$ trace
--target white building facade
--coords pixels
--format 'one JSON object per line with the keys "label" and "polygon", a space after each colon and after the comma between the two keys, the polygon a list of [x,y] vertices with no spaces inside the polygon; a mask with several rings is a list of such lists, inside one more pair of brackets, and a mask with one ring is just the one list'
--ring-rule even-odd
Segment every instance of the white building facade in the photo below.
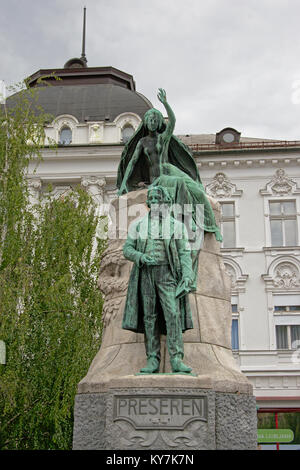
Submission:
{"label": "white building facade", "polygon": [[[228,273],[232,279],[232,345],[236,360],[253,385],[259,408],[269,410],[283,409],[300,411],[300,183],[300,142],[273,141],[244,138],[234,129],[226,128],[217,134],[179,137],[192,149],[206,192],[220,202],[222,209],[223,256]],[[135,91],[133,77],[110,67],[89,68],[79,64],[74,68],[50,70],[63,79],[47,89],[48,96],[41,98],[41,105],[55,115],[45,128],[46,138],[42,161],[36,169],[33,161],[30,166],[28,177],[32,202],[41,198],[51,184],[54,197],[59,197],[79,184],[86,188],[93,196],[99,207],[109,203],[116,193],[116,183],[117,171],[124,143],[137,128],[145,112],[152,107],[151,102]],[[31,77],[31,86],[36,86],[37,79],[43,75],[49,75],[49,71],[39,71]],[[53,140],[59,144],[55,151],[46,146]]]}
{"label": "white building facade", "polygon": [[234,354],[241,368],[253,385],[259,409],[300,409],[300,348],[300,319],[300,248],[299,244],[300,224],[300,153],[296,143],[256,142],[249,143],[243,142],[231,147],[201,150],[201,144],[194,154],[207,192],[220,202],[222,210],[222,231],[224,239],[222,250],[227,270],[232,279],[232,304],[233,318],[232,343]]}

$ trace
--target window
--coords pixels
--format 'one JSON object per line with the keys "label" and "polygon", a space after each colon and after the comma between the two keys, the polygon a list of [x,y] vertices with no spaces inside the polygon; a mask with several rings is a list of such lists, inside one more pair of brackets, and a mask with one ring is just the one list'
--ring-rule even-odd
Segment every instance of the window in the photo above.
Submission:
{"label": "window", "polygon": [[232,346],[232,350],[239,350],[239,331],[238,319],[233,317],[232,322],[231,340]]}
{"label": "window", "polygon": [[276,337],[277,349],[297,349],[300,345],[300,325],[276,325]]}
{"label": "window", "polygon": [[274,312],[279,312],[283,313],[288,312],[295,312],[300,313],[300,305],[285,305],[283,306],[274,306]]}
{"label": "window", "polygon": [[128,125],[122,129],[122,140],[124,143],[128,142],[130,138],[131,138],[134,133],[134,128],[132,126]]}
{"label": "window", "polygon": [[234,143],[235,144],[240,142],[240,137],[241,133],[234,129],[229,127],[227,127],[220,131],[221,132],[216,133],[216,138],[215,143],[221,145],[226,145]]}
{"label": "window", "polygon": [[64,145],[70,145],[72,142],[72,132],[70,128],[66,126],[64,126],[61,130],[59,134],[59,144]]}
{"label": "window", "polygon": [[235,202],[222,202],[221,205],[221,228],[223,239],[222,248],[232,248],[236,246],[236,236],[235,213]]}
{"label": "window", "polygon": [[296,206],[295,201],[269,201],[270,217],[271,240],[272,246],[293,246],[297,245],[297,229],[296,210]]}
{"label": "window", "polygon": [[232,320],[231,341],[232,346],[232,350],[239,350],[239,329],[238,310],[237,297],[233,296],[231,301],[232,303],[231,308],[232,306],[232,315],[233,313]]}

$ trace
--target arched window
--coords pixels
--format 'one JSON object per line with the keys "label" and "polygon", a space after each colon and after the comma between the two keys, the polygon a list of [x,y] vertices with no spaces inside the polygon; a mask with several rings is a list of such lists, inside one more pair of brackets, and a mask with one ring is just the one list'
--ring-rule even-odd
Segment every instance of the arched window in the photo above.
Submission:
{"label": "arched window", "polygon": [[122,130],[122,142],[126,143],[131,138],[134,133],[134,128],[130,125],[126,125]]}
{"label": "arched window", "polygon": [[59,144],[64,145],[70,145],[72,142],[72,131],[69,127],[65,126],[60,130],[59,137]]}

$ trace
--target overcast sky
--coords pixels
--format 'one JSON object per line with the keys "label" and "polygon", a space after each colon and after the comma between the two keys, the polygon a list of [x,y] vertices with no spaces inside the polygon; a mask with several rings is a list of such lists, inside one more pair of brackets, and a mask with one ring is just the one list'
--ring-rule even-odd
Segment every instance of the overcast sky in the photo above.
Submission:
{"label": "overcast sky", "polygon": [[62,67],[67,60],[81,54],[83,5],[87,7],[87,31],[86,52],[89,66],[113,66],[134,76],[137,90],[145,95],[158,109],[163,110],[156,97],[157,88],[166,88],[168,100],[177,116],[175,134],[215,133],[228,126],[236,128],[243,136],[300,140],[300,0],[66,0],[0,0],[0,78],[9,84],[17,82],[40,69]]}

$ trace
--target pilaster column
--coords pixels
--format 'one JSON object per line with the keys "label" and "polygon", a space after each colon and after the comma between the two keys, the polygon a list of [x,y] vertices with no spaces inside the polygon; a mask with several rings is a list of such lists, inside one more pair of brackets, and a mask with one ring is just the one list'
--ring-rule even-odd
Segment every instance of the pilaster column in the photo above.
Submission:
{"label": "pilaster column", "polygon": [[84,176],[81,180],[81,185],[86,188],[89,193],[93,198],[97,205],[101,206],[104,202],[104,198],[106,182],[105,178],[103,178],[95,176]]}
{"label": "pilaster column", "polygon": [[31,178],[26,181],[28,181],[29,197],[29,203],[32,205],[38,203],[39,199],[42,182],[40,178]]}

